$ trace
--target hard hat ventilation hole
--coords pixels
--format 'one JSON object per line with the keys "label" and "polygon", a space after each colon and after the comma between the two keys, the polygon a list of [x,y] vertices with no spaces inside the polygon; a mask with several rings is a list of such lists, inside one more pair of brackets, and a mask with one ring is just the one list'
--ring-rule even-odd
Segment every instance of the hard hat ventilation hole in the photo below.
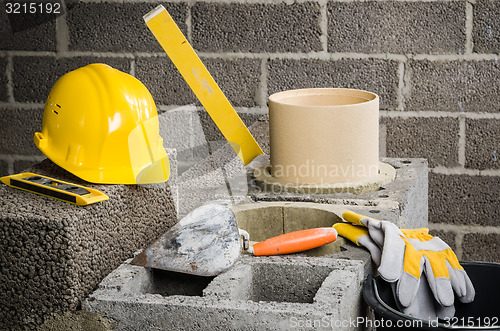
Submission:
{"label": "hard hat ventilation hole", "polygon": [[[59,114],[58,111],[57,111],[53,109],[53,112],[58,115]],[[55,104],[57,107],[61,109],[62,108],[59,104]]]}

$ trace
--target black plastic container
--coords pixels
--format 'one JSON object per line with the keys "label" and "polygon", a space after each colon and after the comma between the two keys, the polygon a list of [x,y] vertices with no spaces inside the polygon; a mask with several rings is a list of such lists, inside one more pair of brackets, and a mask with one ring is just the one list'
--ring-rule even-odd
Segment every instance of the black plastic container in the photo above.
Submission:
{"label": "black plastic container", "polygon": [[476,293],[474,301],[468,305],[455,300],[456,316],[448,321],[440,320],[430,321],[417,319],[399,312],[394,299],[390,284],[379,278],[374,278],[370,275],[365,281],[363,295],[366,302],[374,311],[376,320],[374,324],[378,330],[398,330],[405,329],[428,330],[500,330],[500,264],[496,263],[465,262],[461,264],[467,272],[474,286]]}

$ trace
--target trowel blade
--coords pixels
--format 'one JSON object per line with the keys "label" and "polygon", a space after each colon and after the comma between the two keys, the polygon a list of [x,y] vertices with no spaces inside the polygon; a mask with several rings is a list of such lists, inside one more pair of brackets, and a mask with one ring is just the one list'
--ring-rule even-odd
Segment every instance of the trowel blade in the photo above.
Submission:
{"label": "trowel blade", "polygon": [[234,213],[227,207],[217,204],[208,204],[196,209],[187,215],[149,247],[134,258],[131,264],[141,266],[202,276],[215,276],[229,269],[236,261],[240,255],[241,247],[238,227]]}

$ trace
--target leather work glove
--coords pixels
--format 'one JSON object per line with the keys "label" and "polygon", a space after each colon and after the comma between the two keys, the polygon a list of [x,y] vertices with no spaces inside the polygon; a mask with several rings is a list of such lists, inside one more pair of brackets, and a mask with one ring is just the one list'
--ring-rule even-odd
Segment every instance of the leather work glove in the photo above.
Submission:
{"label": "leather work glove", "polygon": [[[450,318],[454,316],[455,310],[453,305],[447,307],[436,305],[431,291],[425,277],[423,277],[419,284],[417,292],[413,301],[408,307],[402,305],[396,293],[397,282],[390,283],[395,301],[400,311],[407,315],[428,320],[434,320],[437,318]],[[354,225],[349,223],[336,223],[333,227],[337,230],[338,234],[358,245],[367,248],[371,255],[373,261],[378,268],[381,262],[381,251],[379,247],[371,238],[367,228],[363,226]],[[378,234],[377,237],[383,237]]]}
{"label": "leather work glove", "polygon": [[[428,229],[401,230],[395,225],[389,222],[372,219],[349,211],[343,214],[344,219],[360,226],[351,226],[345,223],[338,224],[334,226],[340,235],[352,241],[369,249],[370,253],[375,252],[372,258],[377,265],[380,276],[385,280],[393,284],[393,290],[399,306],[402,311],[413,316],[427,314],[421,310],[429,305],[428,285],[436,301],[435,314],[441,318],[454,316],[454,291],[459,300],[466,303],[473,300],[475,293],[472,283],[458,261],[451,248],[439,238],[435,238],[428,234]],[[378,253],[374,247],[378,247],[382,253]],[[422,281],[421,273],[425,274],[424,281]]]}

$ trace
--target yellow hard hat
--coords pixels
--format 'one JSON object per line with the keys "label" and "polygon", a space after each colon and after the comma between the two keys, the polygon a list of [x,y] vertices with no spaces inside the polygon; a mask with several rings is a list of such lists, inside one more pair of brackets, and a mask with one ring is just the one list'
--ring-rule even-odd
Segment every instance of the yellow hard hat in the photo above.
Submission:
{"label": "yellow hard hat", "polygon": [[56,164],[88,182],[112,184],[145,184],[165,182],[169,178],[170,168],[168,159],[159,130],[158,113],[153,99],[147,88],[136,78],[104,64],[91,64],[70,72],[61,77],[52,88],[45,105],[41,132],[35,132],[34,142],[41,151]]}

